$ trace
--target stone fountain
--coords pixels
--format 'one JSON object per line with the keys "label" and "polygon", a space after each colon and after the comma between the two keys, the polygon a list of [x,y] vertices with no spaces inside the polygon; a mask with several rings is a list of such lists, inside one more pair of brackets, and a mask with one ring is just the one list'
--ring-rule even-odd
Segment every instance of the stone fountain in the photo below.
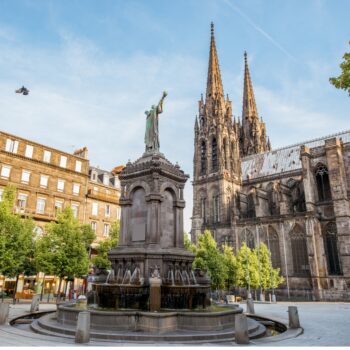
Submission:
{"label": "stone fountain", "polygon": [[[173,165],[159,150],[158,127],[158,120],[166,93],[164,93],[161,101],[148,112],[145,138],[146,150],[142,157],[133,163],[129,162],[119,176],[121,184],[121,231],[119,245],[109,252],[112,269],[108,275],[92,276],[90,279],[91,289],[88,294],[88,308],[91,318],[91,338],[141,341],[156,340],[184,342],[189,341],[216,341],[232,339],[234,334],[235,317],[243,311],[238,307],[210,310],[210,281],[203,271],[193,270],[192,265],[195,256],[184,248],[183,211],[185,205],[183,190],[188,177],[177,164]],[[48,315],[31,324],[34,330],[42,333],[55,332],[74,335],[78,313],[82,311],[82,307],[72,304],[59,305],[56,316]],[[250,318],[248,325],[248,331],[252,337],[264,334],[266,328]]]}

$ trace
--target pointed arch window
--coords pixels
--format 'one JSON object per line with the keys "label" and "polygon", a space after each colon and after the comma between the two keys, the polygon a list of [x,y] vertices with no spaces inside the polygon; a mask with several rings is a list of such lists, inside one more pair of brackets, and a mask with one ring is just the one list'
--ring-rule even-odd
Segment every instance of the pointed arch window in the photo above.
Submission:
{"label": "pointed arch window", "polygon": [[331,222],[326,225],[324,232],[324,242],[327,259],[328,271],[330,275],[342,275],[339,257],[338,253],[337,234],[337,230],[335,222]]}
{"label": "pointed arch window", "polygon": [[206,199],[205,197],[201,197],[201,216],[203,220],[203,223],[206,223]]}
{"label": "pointed arch window", "polygon": [[271,253],[271,259],[272,267],[275,268],[280,268],[281,266],[280,248],[279,243],[279,238],[277,233],[273,227],[269,225],[267,235],[267,245]]}
{"label": "pointed arch window", "polygon": [[214,223],[216,223],[220,222],[220,206],[219,195],[217,194],[216,193],[213,197],[213,215]]}
{"label": "pointed arch window", "polygon": [[218,164],[217,147],[217,141],[215,137],[212,140],[212,171],[214,171],[214,172],[218,170]]}
{"label": "pointed arch window", "polygon": [[248,248],[253,249],[255,248],[255,243],[254,236],[250,230],[246,229],[242,231],[242,242],[245,242]]}
{"label": "pointed arch window", "polygon": [[227,171],[228,167],[228,163],[227,150],[228,147],[227,146],[227,141],[226,137],[223,141],[223,147],[224,163],[224,167]]}
{"label": "pointed arch window", "polygon": [[206,173],[206,163],[207,159],[206,150],[206,145],[205,141],[202,141],[201,146],[201,152],[200,157],[201,157],[200,173],[201,175],[205,175]]}
{"label": "pointed arch window", "polygon": [[292,254],[293,261],[294,275],[301,276],[306,276],[310,274],[309,269],[309,265],[307,249],[306,236],[302,229],[298,224],[293,229],[290,235],[291,240]]}
{"label": "pointed arch window", "polygon": [[332,199],[331,194],[330,183],[329,181],[328,170],[326,166],[322,164],[319,164],[316,168],[315,172],[318,195],[319,201],[325,201],[330,200]]}
{"label": "pointed arch window", "polygon": [[255,206],[254,200],[253,193],[250,193],[247,197],[247,218],[254,218],[256,217]]}

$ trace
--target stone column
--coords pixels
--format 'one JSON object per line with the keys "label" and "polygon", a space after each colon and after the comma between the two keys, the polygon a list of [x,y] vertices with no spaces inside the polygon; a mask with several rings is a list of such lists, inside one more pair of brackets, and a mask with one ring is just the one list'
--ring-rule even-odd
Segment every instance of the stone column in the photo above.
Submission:
{"label": "stone column", "polygon": [[155,277],[151,277],[149,278],[150,290],[150,301],[149,303],[151,312],[156,312],[160,311],[161,305],[161,286],[162,282],[161,278]]}
{"label": "stone column", "polygon": [[81,311],[78,315],[77,325],[75,337],[75,342],[78,343],[88,343],[90,340],[90,312],[86,311],[82,312]]}
{"label": "stone column", "polygon": [[238,344],[248,344],[249,342],[248,327],[247,322],[247,318],[244,314],[239,314],[235,316],[235,342]]}
{"label": "stone column", "polygon": [[332,197],[334,208],[334,212],[336,219],[338,244],[342,270],[344,276],[349,277],[350,275],[350,214],[349,201],[347,197],[347,186],[345,169],[343,155],[342,144],[340,140],[336,138],[325,140],[325,145],[328,171]]}
{"label": "stone column", "polygon": [[310,149],[304,145],[302,145],[300,151],[301,160],[302,166],[302,173],[305,198],[306,207],[307,211],[315,212],[315,195],[316,185],[311,163],[311,156]]}
{"label": "stone column", "polygon": [[5,303],[0,303],[0,325],[2,325],[7,324],[8,320],[9,312],[9,304]]}

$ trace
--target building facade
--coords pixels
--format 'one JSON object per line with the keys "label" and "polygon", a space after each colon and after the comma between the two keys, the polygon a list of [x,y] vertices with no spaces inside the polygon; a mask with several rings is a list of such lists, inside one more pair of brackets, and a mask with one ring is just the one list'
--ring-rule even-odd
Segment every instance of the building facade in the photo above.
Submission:
{"label": "building facade", "polygon": [[[80,223],[89,224],[94,230],[97,236],[96,241],[92,244],[92,248],[96,248],[98,242],[108,237],[110,228],[115,221],[120,219],[120,209],[119,205],[120,189],[118,174],[123,167],[118,167],[109,172],[90,166],[87,148],[80,149],[71,154],[13,135],[0,131],[0,200],[5,187],[12,184],[17,190],[15,210],[20,215],[30,215],[35,223],[35,230],[38,235],[44,234],[46,223],[56,220],[59,211],[68,206],[72,208],[74,215]],[[51,289],[55,278],[46,279],[47,289]],[[18,291],[25,285],[24,276],[19,282]],[[32,284],[33,277],[27,281]]]}
{"label": "building facade", "polygon": [[278,292],[282,297],[322,300],[350,300],[350,209],[349,204],[350,182],[350,130],[325,137],[273,150],[267,137],[265,124],[258,115],[246,53],[245,62],[242,120],[232,118],[231,102],[224,96],[212,25],[206,100],[199,100],[199,120],[195,120],[192,238],[195,242],[198,234],[205,229],[210,229],[219,244],[227,243],[238,250],[244,241],[251,249],[263,242],[269,246],[272,256],[272,266],[280,268],[286,282]]}

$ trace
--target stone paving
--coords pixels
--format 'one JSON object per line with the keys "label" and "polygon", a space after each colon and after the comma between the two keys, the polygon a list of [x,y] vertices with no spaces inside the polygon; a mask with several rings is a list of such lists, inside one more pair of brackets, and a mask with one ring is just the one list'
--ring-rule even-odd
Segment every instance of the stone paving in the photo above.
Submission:
{"label": "stone paving", "polygon": [[[260,339],[251,341],[251,345],[258,346],[350,346],[350,303],[305,303],[279,302],[276,304],[255,304],[255,310],[256,314],[265,316],[288,323],[288,315],[287,310],[289,306],[293,305],[298,307],[300,322],[304,330],[303,334],[293,338],[276,341],[275,337]],[[46,336],[33,333],[27,330],[29,326],[24,326],[12,327],[8,325],[6,326],[0,326],[0,346],[77,346],[72,339]],[[10,319],[29,313],[30,304],[24,303],[22,304],[10,305]],[[135,346],[140,345],[133,343],[111,342],[91,341],[88,346],[98,346],[102,345],[107,346]],[[40,304],[40,311],[55,310],[56,304]],[[214,345],[230,346],[235,346],[235,343],[222,343]],[[171,344],[142,344],[145,346],[163,345],[170,346],[172,345]],[[215,346],[212,344],[202,344],[206,346]],[[245,309],[245,305],[243,303],[241,306]],[[172,344],[176,347],[180,344]]]}

